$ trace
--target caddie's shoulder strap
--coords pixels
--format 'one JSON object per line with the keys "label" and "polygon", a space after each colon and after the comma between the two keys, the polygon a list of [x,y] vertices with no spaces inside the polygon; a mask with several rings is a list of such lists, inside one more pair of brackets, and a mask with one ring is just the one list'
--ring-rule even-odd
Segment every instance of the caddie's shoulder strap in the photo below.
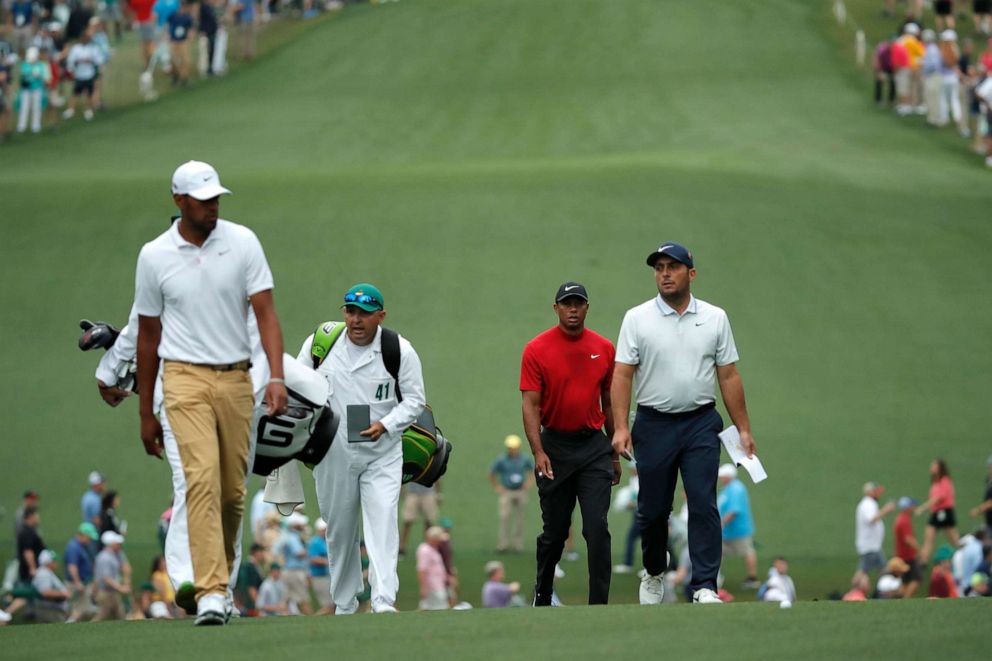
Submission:
{"label": "caddie's shoulder strap", "polygon": [[331,321],[321,323],[314,332],[311,350],[311,357],[313,364],[313,369],[317,369],[326,358],[334,344],[345,329],[345,325],[343,322]]}
{"label": "caddie's shoulder strap", "polygon": [[[318,368],[326,358],[334,344],[346,328],[343,322],[328,321],[319,325],[315,331],[311,348],[311,357],[314,369]],[[382,326],[381,343],[382,360],[385,368],[395,382],[395,390],[397,402],[402,401],[399,379],[399,371],[401,359],[399,334]]]}
{"label": "caddie's shoulder strap", "polygon": [[381,347],[383,363],[387,371],[392,377],[395,383],[395,391],[397,402],[402,402],[402,395],[399,380],[399,371],[401,360],[399,336],[395,331],[382,327],[381,340]]}

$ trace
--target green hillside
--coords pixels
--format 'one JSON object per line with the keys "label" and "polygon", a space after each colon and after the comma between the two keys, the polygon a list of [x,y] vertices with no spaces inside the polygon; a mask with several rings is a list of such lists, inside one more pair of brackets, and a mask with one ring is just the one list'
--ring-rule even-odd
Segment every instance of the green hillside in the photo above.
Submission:
{"label": "green hillside", "polygon": [[[76,321],[84,316],[124,322],[132,298],[134,261],[140,245],[164,230],[172,208],[167,186],[174,166],[191,158],[210,161],[236,195],[223,200],[222,215],[257,230],[276,276],[276,297],[290,354],[319,321],[335,317],[341,293],[355,281],[373,281],[385,292],[390,324],[413,342],[424,361],[429,400],[456,448],[444,487],[467,598],[477,602],[483,565],[495,544],[496,503],[485,476],[505,434],[521,431],[517,383],[520,351],[528,339],[553,323],[553,291],[566,278],[586,283],[592,298],[589,326],[614,339],[624,311],[656,293],[643,256],[664,239],[680,240],[696,253],[696,294],[727,309],[733,322],[756,440],[771,479],[752,490],[762,565],[774,553],[789,556],[803,598],[845,587],[854,566],[853,513],[864,480],[880,480],[892,495],[926,496],[928,460],[938,455],[948,459],[960,495],[959,521],[980,497],[985,457],[992,452],[980,413],[991,365],[992,309],[984,292],[991,275],[987,174],[963,148],[874,110],[831,35],[828,2],[697,0],[406,0],[382,6],[356,5],[263,60],[208,85],[50,136],[5,145],[0,153],[0,198],[5,236],[0,246],[3,321],[0,501],[11,515],[25,487],[41,491],[45,537],[59,548],[76,522],[87,471],[99,467],[122,494],[132,558],[152,553],[155,521],[171,497],[168,468],[143,455],[134,401],[114,411],[99,402],[93,380],[96,357],[76,350]],[[584,602],[583,570],[572,563],[560,589],[569,603]],[[530,554],[509,559],[510,576],[528,583],[533,570]],[[401,565],[403,608],[416,604],[411,562]],[[614,601],[636,600],[635,578],[615,581]],[[9,558],[13,548],[8,517],[0,528],[0,557]],[[614,520],[614,550],[619,554],[628,519]],[[539,533],[535,497],[526,534]],[[743,570],[735,563],[727,571],[735,585]]]}

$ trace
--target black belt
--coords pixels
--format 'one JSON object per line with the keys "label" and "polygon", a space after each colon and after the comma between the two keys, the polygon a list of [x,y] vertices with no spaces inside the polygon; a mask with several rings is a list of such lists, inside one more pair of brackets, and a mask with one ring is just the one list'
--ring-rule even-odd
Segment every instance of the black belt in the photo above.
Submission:
{"label": "black belt", "polygon": [[166,360],[165,362],[191,366],[207,368],[216,371],[224,372],[229,371],[247,371],[251,368],[251,364],[250,360],[246,360],[228,364],[217,365],[207,364],[202,364],[183,361]]}
{"label": "black belt", "polygon": [[601,429],[585,429],[574,431],[567,431],[554,429],[544,427],[543,431],[556,436],[566,438],[584,438],[596,434],[601,433]]}
{"label": "black belt", "polygon": [[660,411],[652,407],[638,405],[637,410],[638,414],[644,414],[662,419],[675,420],[683,419],[692,417],[715,408],[715,402],[710,402],[690,411],[670,412]]}

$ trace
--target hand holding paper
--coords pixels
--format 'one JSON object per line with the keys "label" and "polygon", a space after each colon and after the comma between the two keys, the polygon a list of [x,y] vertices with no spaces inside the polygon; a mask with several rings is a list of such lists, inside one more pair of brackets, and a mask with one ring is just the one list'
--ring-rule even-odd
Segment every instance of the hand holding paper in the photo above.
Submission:
{"label": "hand holding paper", "polygon": [[732,462],[736,465],[742,466],[748,473],[755,484],[759,483],[767,479],[767,475],[759,459],[756,454],[749,459],[742,445],[741,438],[737,427],[732,425],[719,434],[719,436]]}

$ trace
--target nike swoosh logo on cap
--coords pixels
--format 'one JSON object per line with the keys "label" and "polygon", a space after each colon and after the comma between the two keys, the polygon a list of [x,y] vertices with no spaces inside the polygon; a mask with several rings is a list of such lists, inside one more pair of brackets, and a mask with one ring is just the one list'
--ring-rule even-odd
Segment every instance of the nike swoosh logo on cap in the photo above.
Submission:
{"label": "nike swoosh logo on cap", "polygon": [[572,286],[568,286],[563,289],[566,291],[570,291],[578,287],[578,285],[574,285]]}

